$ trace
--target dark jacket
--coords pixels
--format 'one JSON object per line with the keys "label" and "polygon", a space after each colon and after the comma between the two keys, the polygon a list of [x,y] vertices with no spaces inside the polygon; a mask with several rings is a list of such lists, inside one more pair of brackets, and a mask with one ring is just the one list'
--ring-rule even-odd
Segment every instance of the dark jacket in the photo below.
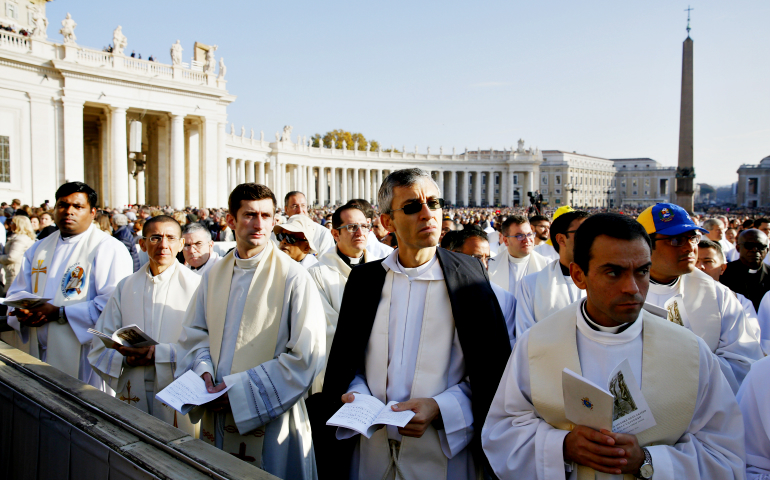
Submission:
{"label": "dark jacket", "polygon": [[133,270],[134,272],[138,271],[141,266],[137,250],[136,251],[133,233],[132,229],[127,225],[125,226],[121,226],[118,230],[113,233],[113,237],[122,242],[128,250],[132,258],[133,264]]}
{"label": "dark jacket", "polygon": [[720,282],[735,292],[743,295],[752,302],[758,312],[761,300],[767,291],[770,290],[770,267],[763,262],[756,274],[749,273],[749,268],[738,260],[727,263],[727,268],[720,278]]}
{"label": "dark jacket", "polygon": [[[471,380],[475,435],[470,447],[479,466],[486,464],[480,442],[481,430],[511,352],[505,320],[489,281],[487,271],[478,259],[439,248],[437,254],[446,283],[455,325],[463,352],[467,373]],[[365,354],[387,273],[380,260],[362,265],[352,270],[344,291],[337,328],[328,360],[323,389],[323,423],[342,406],[341,397],[347,390],[356,373],[365,371]],[[335,440],[335,427],[323,427],[324,431],[321,435],[313,435],[320,478],[346,478],[357,436],[347,441]],[[314,428],[321,422],[317,419],[311,419]]]}

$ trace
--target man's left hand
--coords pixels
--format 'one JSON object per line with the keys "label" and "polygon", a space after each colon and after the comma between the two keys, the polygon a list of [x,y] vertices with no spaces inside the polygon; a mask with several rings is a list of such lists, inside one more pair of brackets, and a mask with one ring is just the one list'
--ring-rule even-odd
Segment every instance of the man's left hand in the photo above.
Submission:
{"label": "man's left hand", "polygon": [[606,430],[601,430],[602,433],[615,439],[615,447],[625,450],[625,456],[628,460],[628,463],[620,468],[623,474],[637,474],[645,460],[644,452],[640,446],[635,435],[610,432]]}
{"label": "man's left hand", "polygon": [[419,438],[423,435],[432,422],[440,416],[440,409],[438,403],[432,398],[416,398],[393,405],[392,410],[397,412],[410,410],[416,413],[408,424],[402,428],[398,428],[398,431],[401,435]]}
{"label": "man's left hand", "polygon": [[135,348],[137,347],[126,347],[115,343],[114,348],[126,358],[126,363],[130,366],[134,367],[139,366],[149,366],[155,364],[154,356],[155,346],[143,347]]}
{"label": "man's left hand", "polygon": [[40,327],[49,322],[58,320],[59,316],[59,307],[55,306],[50,303],[46,303],[38,307],[30,309],[16,309],[18,312],[17,318],[22,325],[29,327]]}

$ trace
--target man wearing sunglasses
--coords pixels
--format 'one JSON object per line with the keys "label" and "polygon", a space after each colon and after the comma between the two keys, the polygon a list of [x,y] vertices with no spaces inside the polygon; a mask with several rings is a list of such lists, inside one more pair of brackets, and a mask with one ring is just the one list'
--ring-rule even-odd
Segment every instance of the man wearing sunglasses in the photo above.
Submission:
{"label": "man wearing sunglasses", "polygon": [[737,250],[739,254],[738,260],[730,262],[720,280],[725,285],[736,293],[741,293],[752,302],[757,310],[765,294],[770,288],[770,266],[762,263],[768,251],[768,236],[756,228],[742,231],[737,240]]}
{"label": "man wearing sunglasses", "polygon": [[667,316],[668,320],[691,330],[703,339],[719,360],[720,366],[732,389],[736,392],[753,363],[764,356],[759,341],[754,332],[748,325],[744,311],[734,294],[726,287],[696,268],[698,245],[702,233],[708,232],[697,226],[683,208],[670,203],[659,203],[643,211],[636,220],[644,226],[652,241],[652,265],[650,271],[650,286],[646,302],[662,309],[661,314]]}
{"label": "man wearing sunglasses", "polygon": [[[308,206],[305,194],[299,191],[291,191],[285,195],[284,202],[284,213],[287,219],[295,215],[301,215],[308,216]],[[316,246],[319,253],[324,253],[334,246],[333,238],[328,229],[322,228],[316,228],[312,233],[312,243]],[[270,238],[278,244],[279,243],[274,234]]]}
{"label": "man wearing sunglasses", "polygon": [[507,255],[502,252],[489,261],[489,273],[492,282],[511,293],[515,295],[518,290],[519,281],[526,275],[536,273],[540,271],[550,263],[547,259],[534,251],[534,241],[535,235],[527,218],[519,215],[512,215],[503,222],[500,233],[507,250]]}
{"label": "man wearing sunglasses", "polygon": [[289,218],[288,222],[274,227],[273,231],[279,244],[278,248],[304,267],[309,268],[318,263],[314,254],[318,253],[313,240],[315,229],[321,227],[305,215],[298,214]]}
{"label": "man wearing sunglasses", "polygon": [[[387,475],[396,468],[399,478],[475,478],[485,463],[483,453],[477,449],[480,430],[511,350],[505,322],[484,267],[478,259],[437,248],[441,225],[443,203],[438,187],[428,172],[414,168],[392,172],[384,181],[377,196],[383,225],[398,238],[398,248],[384,260],[371,262],[352,270],[343,297],[338,324],[327,367],[323,395],[329,417],[358,394],[372,395],[384,402],[400,402],[390,407],[395,411],[413,411],[416,415],[402,428],[386,426],[367,438],[352,431],[327,427],[329,451],[323,454],[332,466],[318,464],[320,477],[365,479],[394,477]],[[347,468],[356,467],[348,476]],[[351,441],[335,441],[334,437]]]}

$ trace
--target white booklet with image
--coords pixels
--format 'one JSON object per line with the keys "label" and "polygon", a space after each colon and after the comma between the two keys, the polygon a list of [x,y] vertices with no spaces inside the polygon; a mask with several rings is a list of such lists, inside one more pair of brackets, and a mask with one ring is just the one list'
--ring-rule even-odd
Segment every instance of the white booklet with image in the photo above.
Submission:
{"label": "white booklet with image", "polygon": [[656,425],[656,422],[634,376],[627,358],[615,368],[610,375],[606,389],[565,368],[563,372],[563,392],[566,418],[573,423],[590,427],[597,430],[604,429],[614,432],[635,435]]}
{"label": "white booklet with image", "polygon": [[20,291],[0,300],[0,303],[13,308],[28,309],[35,308],[43,305],[51,300],[50,298],[44,298],[25,291]]}
{"label": "white booklet with image", "polygon": [[136,325],[132,324],[117,330],[110,336],[102,332],[89,328],[87,332],[97,336],[104,344],[108,348],[113,348],[115,344],[127,347],[146,347],[159,344]]}
{"label": "white booklet with image", "polygon": [[208,403],[218,398],[223,395],[230,389],[232,385],[226,387],[218,393],[209,393],[206,387],[205,382],[201,377],[195,374],[192,370],[189,370],[154,396],[157,399],[184,415],[197,406]]}
{"label": "white booklet with image", "polygon": [[369,438],[374,434],[379,425],[391,425],[404,428],[415,415],[413,411],[394,412],[390,407],[400,402],[392,401],[385,405],[376,397],[355,393],[353,402],[344,404],[326,423],[326,425],[341,427],[351,429]]}

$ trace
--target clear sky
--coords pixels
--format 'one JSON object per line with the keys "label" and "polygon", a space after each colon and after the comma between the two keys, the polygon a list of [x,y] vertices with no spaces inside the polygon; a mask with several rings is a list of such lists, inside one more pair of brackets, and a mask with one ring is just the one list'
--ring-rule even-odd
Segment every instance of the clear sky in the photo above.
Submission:
{"label": "clear sky", "polygon": [[[195,41],[218,45],[217,57],[225,57],[229,92],[239,97],[228,109],[228,122],[263,131],[269,140],[285,125],[292,125],[295,137],[341,128],[378,140],[384,147],[432,149],[510,148],[520,138],[541,149],[557,149],[611,158],[650,157],[668,166],[677,164],[682,47],[685,34],[687,0],[497,1],[299,1],[294,2],[171,0],[56,0],[47,5],[50,39],[61,41],[60,22],[69,11],[77,23],[78,44],[99,49],[112,41],[112,31],[119,23],[128,39],[128,49],[170,64],[169,46],[179,38],[184,48],[184,61],[189,62]],[[758,0],[692,0],[692,36],[694,43],[696,181],[719,186],[737,181],[737,168],[744,163],[757,163],[770,153],[770,42],[766,31],[770,20],[770,2]]]}

